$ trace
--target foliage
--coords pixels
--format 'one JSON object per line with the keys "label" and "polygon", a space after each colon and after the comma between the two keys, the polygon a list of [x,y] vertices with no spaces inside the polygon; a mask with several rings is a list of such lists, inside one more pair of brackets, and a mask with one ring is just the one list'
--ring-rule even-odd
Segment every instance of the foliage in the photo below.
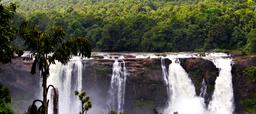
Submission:
{"label": "foliage", "polygon": [[246,76],[247,76],[255,80],[256,80],[256,66],[251,66],[253,67],[247,67],[247,68],[243,70],[243,72],[245,75]]}
{"label": "foliage", "polygon": [[87,96],[86,92],[82,91],[81,92],[75,91],[75,95],[79,97],[79,101],[80,100],[82,105],[81,106],[81,110],[80,114],[84,114],[85,112],[87,114],[87,112],[91,107],[92,109],[92,104],[90,100],[90,98],[91,97]]}
{"label": "foliage", "polygon": [[7,88],[3,87],[0,83],[0,94],[1,92],[0,97],[0,113],[3,114],[14,114],[14,113],[11,106],[11,97],[9,92]]}
{"label": "foliage", "polygon": [[[243,107],[244,105],[244,107],[247,112],[256,113],[256,98],[255,98],[256,96],[255,95],[244,99],[240,99],[242,100],[240,101],[242,105]],[[256,66],[250,66],[252,67],[248,67],[243,70],[243,74],[248,77],[253,81],[256,81]]]}
{"label": "foliage", "polygon": [[244,106],[246,111],[249,112],[254,113],[252,114],[256,113],[256,98],[255,97],[253,98],[249,98],[241,100],[241,104]]}
{"label": "foliage", "polygon": [[[6,63],[10,62],[14,52],[18,52],[12,43],[13,38],[14,39],[16,31],[14,26],[12,24],[12,20],[15,14],[16,6],[15,4],[11,4],[7,6],[0,3],[0,63]],[[0,113],[3,114],[14,114],[11,104],[11,97],[9,92],[7,88],[3,87],[0,83]],[[23,52],[19,52],[20,55]]]}
{"label": "foliage", "polygon": [[[26,113],[25,111],[25,114],[43,114],[44,113],[43,108],[42,102],[41,105],[38,107],[36,104],[37,100],[36,100],[31,104],[33,105],[30,105]],[[40,101],[39,100],[39,102],[40,102]]]}
{"label": "foliage", "polygon": [[155,114],[159,114],[157,110],[155,109],[153,109],[153,113]]}
{"label": "foliage", "polygon": [[[39,16],[33,17],[28,21],[24,21],[21,25],[20,27],[19,34],[24,40],[27,47],[33,54],[35,58],[32,65],[31,72],[33,74],[35,74],[37,69],[39,70],[42,76],[43,80],[42,84],[43,90],[43,98],[42,103],[43,109],[42,107],[43,114],[47,114],[48,112],[48,105],[47,101],[48,101],[47,97],[49,86],[47,88],[47,79],[50,74],[49,73],[49,68],[51,64],[55,64],[55,61],[58,61],[62,63],[62,64],[66,64],[70,59],[73,55],[79,55],[82,57],[90,57],[91,51],[90,44],[88,40],[84,38],[79,38],[75,37],[67,39],[65,39],[66,34],[62,27],[58,25],[54,26],[49,26],[50,24],[46,22],[48,22],[48,18],[45,14],[40,14]],[[57,112],[57,108],[55,112]],[[54,86],[50,86],[53,87],[54,89]]]}
{"label": "foliage", "polygon": [[256,53],[256,29],[254,29],[250,31],[247,36],[248,37],[247,40],[246,48],[248,52],[255,53]]}
{"label": "foliage", "polygon": [[[27,21],[29,22],[25,22],[21,25],[20,34],[23,39],[24,37],[25,43],[28,47],[35,55],[35,62],[33,63],[40,63],[38,67],[40,71],[49,66],[43,66],[45,65],[55,63],[55,60],[57,60],[64,64],[67,63],[72,55],[80,54],[83,57],[90,57],[90,45],[88,40],[84,38],[78,38],[74,37],[67,40],[65,40],[65,32],[62,27],[58,26],[49,27],[48,25],[43,25],[39,23],[44,23],[44,18],[33,20]],[[34,66],[32,69],[32,73],[35,73],[35,68],[33,68],[37,66],[32,65]],[[41,63],[39,62],[44,62],[48,61],[48,63]],[[50,57],[49,54],[53,54]]]}
{"label": "foliage", "polygon": [[14,46],[12,41],[15,39],[16,31],[16,29],[14,25],[13,26],[13,21],[16,11],[16,6],[15,4],[11,4],[7,6],[0,4],[0,42],[0,61],[1,63],[5,63],[10,62],[12,57],[13,57],[15,52],[19,54],[20,56],[22,53],[23,52]]}
{"label": "foliage", "polygon": [[114,111],[111,111],[107,114],[129,114],[127,112],[119,113],[118,113]]}
{"label": "foliage", "polygon": [[19,5],[18,12],[29,20],[34,21],[40,19],[44,22],[37,23],[40,29],[45,29],[43,25],[59,26],[63,28],[68,38],[75,37],[88,37],[94,51],[151,51],[155,52],[172,51],[210,51],[215,49],[220,50],[244,50],[250,53],[255,52],[255,43],[256,15],[255,10],[256,4],[254,1],[226,0],[224,2],[220,0],[208,0],[204,1],[198,0],[163,0],[159,1],[155,0],[144,0],[140,1],[132,0],[96,0],[98,1],[90,0],[87,1],[81,0],[27,0],[26,2],[17,0],[13,0]]}

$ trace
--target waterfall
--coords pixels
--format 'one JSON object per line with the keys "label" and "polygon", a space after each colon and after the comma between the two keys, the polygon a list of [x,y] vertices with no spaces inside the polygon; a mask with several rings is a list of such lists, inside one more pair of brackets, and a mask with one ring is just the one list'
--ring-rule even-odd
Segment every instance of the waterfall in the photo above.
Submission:
{"label": "waterfall", "polygon": [[203,79],[203,80],[201,84],[200,92],[199,96],[200,94],[200,97],[205,98],[205,97],[207,93],[207,85],[204,78]]}
{"label": "waterfall", "polygon": [[[80,102],[77,96],[74,95],[74,91],[79,90],[77,91],[81,91],[82,89],[82,71],[83,67],[81,58],[79,57],[74,57],[65,65],[64,65],[58,62],[57,63],[50,66],[50,76],[49,76],[47,81],[48,85],[52,85],[58,88],[59,94],[59,114],[78,114],[80,110]],[[49,114],[53,114],[52,109],[52,102],[50,102],[49,107]],[[50,97],[50,93],[48,93],[49,99]]]}
{"label": "waterfall", "polygon": [[119,113],[124,111],[124,106],[125,100],[124,102],[125,94],[125,88],[127,75],[127,71],[126,69],[124,60],[120,59],[115,59],[114,63],[113,64],[113,68],[112,72],[111,83],[109,91],[110,99],[109,103],[108,103],[110,107],[109,108],[113,111],[115,111]]}
{"label": "waterfall", "polygon": [[182,67],[180,64],[178,59],[171,59],[172,63],[169,66],[169,82],[171,86],[170,85],[170,90],[172,94],[169,95],[169,105],[164,112],[166,114],[174,114],[172,113],[177,112],[180,114],[205,114],[204,102],[202,98],[201,97],[197,97],[195,92],[195,88],[191,80],[186,72]]}
{"label": "waterfall", "polygon": [[210,59],[215,65],[218,69],[219,67],[219,75],[216,80],[215,83],[215,89],[213,94],[212,99],[209,104],[209,106],[208,108],[210,112],[210,114],[232,114],[234,110],[233,101],[233,91],[232,80],[232,76],[231,72],[232,68],[231,63],[232,63],[232,59],[228,58],[216,57]]}
{"label": "waterfall", "polygon": [[[162,75],[164,83],[166,87],[166,89],[167,95],[168,95],[172,94],[170,90],[171,84],[170,86],[168,77],[169,76],[166,65],[165,64],[165,60],[166,58],[161,57],[161,61]],[[169,103],[168,101],[167,104]],[[169,97],[168,99],[170,99]]]}
{"label": "waterfall", "polygon": [[[47,80],[47,84],[50,85],[54,85],[56,87],[55,85],[59,85],[60,81],[59,82],[60,76],[60,75],[62,72],[62,68],[63,68],[61,63],[57,62],[55,63],[57,64],[54,64],[50,65],[50,75]],[[50,102],[49,103],[48,112],[49,114],[53,114],[53,98],[51,94],[52,94],[51,92],[53,91],[49,90],[48,95],[49,96],[47,96]],[[59,88],[58,89],[59,91]]]}
{"label": "waterfall", "polygon": [[163,76],[163,78],[165,85],[169,86],[167,85],[169,85],[168,78],[168,73],[165,63],[165,58],[162,58],[161,56],[161,65]]}
{"label": "waterfall", "polygon": [[[231,75],[232,65],[232,59],[228,58],[227,59],[228,55],[221,53],[213,53],[201,58],[212,61],[217,68],[219,68],[219,75],[216,80],[215,83],[215,88],[212,96],[212,100],[209,103],[208,110],[205,106],[203,97],[204,98],[206,96],[207,92],[207,85],[204,78],[201,84],[202,85],[200,89],[200,95],[196,97],[195,88],[192,82],[188,76],[188,75],[182,67],[179,62],[178,59],[173,58],[173,56],[169,56],[172,58],[168,58],[173,62],[169,65],[169,88],[171,92],[169,95],[168,107],[164,110],[164,114],[174,114],[172,113],[177,112],[180,114],[233,114],[234,109],[233,98],[232,73]],[[162,69],[163,73],[165,72],[162,66]]]}
{"label": "waterfall", "polygon": [[[232,66],[231,67],[232,59],[226,57],[226,55],[208,55],[205,57],[200,57],[213,62],[216,67],[219,68],[219,75],[216,80],[215,84],[215,88],[213,92],[212,98],[207,108],[205,105],[204,98],[207,94],[207,86],[206,81],[208,80],[203,79],[201,83],[200,93],[198,97],[195,91],[195,87],[192,81],[189,77],[186,71],[182,67],[178,58],[183,57],[190,58],[190,56],[170,55],[166,57],[173,62],[169,65],[169,70],[165,63],[165,58],[161,58],[161,64],[163,80],[167,87],[168,100],[167,107],[164,111],[164,114],[173,114],[174,112],[178,112],[178,114],[232,114],[234,110],[233,101],[233,97],[232,76],[231,72]],[[80,110],[81,105],[77,96],[74,95],[74,91],[79,90],[77,91],[82,91],[82,72],[83,68],[82,59],[79,57],[73,57],[66,65],[56,62],[56,64],[50,66],[50,75],[47,81],[49,85],[54,85],[59,91],[59,114],[78,114]],[[109,89],[108,90],[109,98],[107,102],[108,107],[108,111],[115,111],[119,113],[124,112],[126,82],[127,76],[127,71],[124,59],[124,57],[119,57],[118,59],[114,59],[114,63],[113,63],[111,80]],[[52,101],[50,101],[49,106],[49,114],[53,114]],[[48,93],[48,98],[51,98],[50,93]],[[114,57],[109,57],[104,59],[110,59]]]}

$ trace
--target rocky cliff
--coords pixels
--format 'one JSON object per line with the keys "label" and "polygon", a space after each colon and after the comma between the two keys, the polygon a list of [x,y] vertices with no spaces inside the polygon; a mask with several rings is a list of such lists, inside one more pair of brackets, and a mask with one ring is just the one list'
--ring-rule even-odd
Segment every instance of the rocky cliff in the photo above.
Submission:
{"label": "rocky cliff", "polygon": [[38,74],[34,75],[31,75],[30,72],[31,64],[26,64],[23,62],[23,58],[14,58],[11,63],[5,64],[0,64],[0,83],[7,87],[10,91],[12,98],[12,103],[14,108],[15,114],[23,114],[28,107],[35,98],[37,98],[38,94],[37,92],[40,86],[39,82],[40,80],[39,76]]}
{"label": "rocky cliff", "polygon": [[[151,114],[153,109],[160,110],[166,106],[166,102],[168,98],[166,90],[166,86],[163,81],[161,66],[161,62],[159,58],[149,58],[145,57],[141,58],[137,58],[132,55],[121,54],[124,58],[129,75],[127,80],[125,102],[125,110],[133,114]],[[11,91],[14,107],[17,114],[24,112],[33,99],[37,98],[39,93],[40,81],[39,75],[34,76],[29,73],[31,64],[24,64],[22,58],[16,58],[10,64],[0,65],[0,83],[7,86]],[[256,77],[249,76],[245,71],[247,68],[256,66],[256,56],[239,56],[233,58],[234,62],[232,71],[235,100],[236,110],[237,114],[242,114],[250,112],[255,105],[255,102],[252,103],[247,101],[253,101],[256,97]],[[83,88],[92,96],[92,100],[102,108],[107,109],[104,105],[107,101],[108,97],[108,89],[111,77],[113,60],[106,59],[102,56],[94,56],[95,60],[84,60],[83,65],[84,65],[83,74]],[[210,100],[214,89],[215,80],[218,75],[218,70],[212,62],[199,58],[185,58],[180,60],[183,67],[188,73],[192,80],[196,88],[196,93],[199,94],[202,80],[205,79],[209,89],[207,90],[206,103]],[[165,63],[167,67],[172,62],[167,59]],[[120,54],[115,55],[120,57]]]}

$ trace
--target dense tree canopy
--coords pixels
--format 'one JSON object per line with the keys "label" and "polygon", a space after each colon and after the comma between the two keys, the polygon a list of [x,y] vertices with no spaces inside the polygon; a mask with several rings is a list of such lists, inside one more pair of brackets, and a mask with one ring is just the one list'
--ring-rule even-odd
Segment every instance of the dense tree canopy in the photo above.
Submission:
{"label": "dense tree canopy", "polygon": [[[16,47],[17,45],[31,51],[35,54],[35,60],[32,71],[34,74],[36,65],[46,78],[49,74],[49,65],[54,63],[57,60],[63,63],[67,63],[71,56],[79,53],[87,57],[90,57],[90,45],[94,51],[148,51],[152,52],[177,51],[201,51],[224,50],[234,50],[245,51],[248,53],[256,53],[256,4],[255,0],[4,0],[0,1],[0,63],[5,63],[10,61],[15,52],[20,52]],[[3,100],[6,96],[0,98],[0,114],[2,110],[12,112],[9,106],[10,100]],[[16,5],[12,4],[8,5],[11,1],[18,5],[16,14]],[[0,91],[8,92],[0,87]]]}
{"label": "dense tree canopy", "polygon": [[[29,108],[27,113],[39,112],[45,114],[49,113],[48,112],[48,99],[47,97],[48,93],[48,89],[49,87],[53,87],[55,91],[55,97],[59,93],[55,90],[54,86],[48,86],[47,83],[47,79],[50,74],[49,71],[50,65],[55,63],[57,61],[61,62],[62,64],[66,64],[70,59],[73,55],[80,55],[83,57],[90,57],[91,53],[91,48],[89,42],[86,38],[78,38],[74,37],[67,39],[65,39],[65,32],[62,27],[57,25],[55,26],[50,26],[48,22],[48,17],[45,15],[39,15],[36,17],[32,17],[29,21],[25,21],[21,24],[19,32],[20,37],[24,39],[25,40],[25,44],[30,51],[32,52],[35,57],[35,59],[32,66],[31,71],[32,74],[35,74],[37,68],[40,72],[43,79],[42,85],[43,89],[43,100],[35,100]],[[37,107],[34,103],[38,101],[42,103],[41,108],[37,109]]]}
{"label": "dense tree canopy", "polygon": [[14,113],[11,106],[11,97],[8,89],[4,87],[0,84],[0,94],[1,92],[0,97],[0,113],[3,114],[14,114]]}
{"label": "dense tree canopy", "polygon": [[[19,15],[24,17],[29,20],[36,22],[42,20],[38,25],[41,29],[45,29],[43,25],[48,24],[52,26],[61,26],[67,34],[67,38],[74,37],[87,37],[89,38],[94,51],[150,51],[154,52],[171,51],[210,51],[215,49],[220,50],[237,50],[251,52],[256,52],[253,48],[255,45],[255,38],[256,18],[256,3],[252,0],[166,0],[90,0],[86,1],[82,0],[30,0],[22,1],[16,0],[19,7],[18,9]],[[6,0],[2,2],[8,2]]]}
{"label": "dense tree canopy", "polygon": [[13,56],[13,52],[14,53],[16,49],[12,42],[14,39],[16,34],[16,30],[14,24],[13,26],[13,21],[15,13],[16,8],[15,4],[10,4],[12,5],[5,6],[1,4],[0,5],[0,56],[0,63],[6,63],[10,61]]}

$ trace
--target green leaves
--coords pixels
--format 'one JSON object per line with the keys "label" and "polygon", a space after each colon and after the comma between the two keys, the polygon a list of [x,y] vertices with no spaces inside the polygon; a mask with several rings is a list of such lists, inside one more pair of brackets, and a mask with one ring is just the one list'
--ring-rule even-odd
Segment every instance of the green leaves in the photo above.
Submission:
{"label": "green leaves", "polygon": [[0,113],[3,114],[14,114],[14,113],[11,106],[11,97],[9,92],[7,88],[3,87],[0,83],[0,94],[1,92],[0,97]]}
{"label": "green leaves", "polygon": [[256,80],[256,66],[251,66],[253,67],[247,67],[247,68],[243,70],[243,75],[244,73],[246,77],[247,76],[253,80]]}
{"label": "green leaves", "polygon": [[[49,68],[51,64],[55,64],[55,61],[58,61],[64,64],[68,62],[72,55],[76,55],[79,54],[83,57],[90,57],[91,51],[89,42],[84,38],[72,38],[68,40],[65,40],[65,31],[59,26],[53,26],[46,27],[49,29],[43,30],[42,28],[38,27],[39,25],[29,22],[24,22],[21,26],[19,34],[25,40],[25,44],[28,45],[28,49],[30,49],[35,57],[35,59],[32,66],[31,71],[32,74],[35,74],[37,69],[39,69],[40,73],[42,74],[43,82],[43,92],[44,100],[43,104],[41,108],[37,109],[33,102],[33,104],[32,105],[28,111],[29,114],[35,114],[34,110],[38,113],[39,113],[47,111],[48,106],[46,101],[47,97],[47,92],[45,91],[47,87],[46,81],[49,75]],[[91,107],[91,103],[87,103],[89,98],[85,98],[83,102],[85,102],[85,110],[87,110]],[[57,104],[57,96],[54,97],[54,103],[56,107]],[[58,108],[54,107],[54,112],[57,112]]]}
{"label": "green leaves", "polygon": [[12,103],[1,103],[0,101],[0,113],[3,114],[14,114],[11,104]]}
{"label": "green leaves", "polygon": [[107,114],[129,114],[128,112],[120,113],[122,112],[118,113],[114,111],[111,111]]}
{"label": "green leaves", "polygon": [[247,98],[240,101],[240,103],[244,106],[246,111],[253,113],[253,114],[256,113],[256,107],[255,109],[256,105],[256,96],[255,95],[250,98]]}
{"label": "green leaves", "polygon": [[85,38],[71,38],[67,40],[65,39],[66,35],[66,34],[62,27],[58,26],[50,26],[46,28],[49,28],[43,31],[38,28],[37,25],[32,22],[28,21],[29,22],[25,22],[21,25],[19,33],[25,41],[25,43],[30,51],[31,49],[35,56],[35,60],[33,65],[32,68],[31,73],[35,73],[37,64],[39,69],[43,74],[48,75],[49,73],[48,68],[49,70],[49,66],[52,62],[54,64],[56,60],[64,64],[68,62],[72,55],[80,55],[83,57],[90,57],[91,51],[91,47],[89,41]]}
{"label": "green leaves", "polygon": [[71,57],[71,55],[79,55],[83,57],[90,57],[91,55],[91,46],[88,40],[84,38],[72,38],[70,39],[64,43],[58,48],[54,51],[52,56],[50,57],[49,58],[50,62],[54,62],[54,60],[57,60],[64,64],[66,64],[69,60]]}
{"label": "green leaves", "polygon": [[82,92],[75,91],[75,95],[79,97],[79,101],[80,100],[82,105],[82,109],[80,113],[80,114],[84,114],[84,112],[87,112],[91,107],[92,109],[92,104],[90,100],[90,99],[89,95],[88,97],[85,91],[80,91]]}
{"label": "green leaves", "polygon": [[78,96],[79,94],[79,92],[77,91],[75,91],[75,95]]}
{"label": "green leaves", "polygon": [[[66,0],[65,2],[47,0],[47,2],[40,2],[29,0],[26,2],[21,2],[23,7],[20,7],[19,12],[26,15],[35,27],[36,32],[26,35],[31,37],[35,34],[43,34],[41,36],[50,37],[55,35],[49,32],[56,31],[50,28],[61,28],[66,33],[62,41],[66,41],[71,38],[76,38],[71,40],[75,41],[75,40],[86,37],[91,44],[91,48],[96,51],[195,51],[199,50],[204,51],[210,51],[216,49],[235,50],[249,50],[252,45],[250,38],[249,32],[255,29],[256,24],[255,1],[243,1],[225,0],[225,2],[218,0],[196,1],[179,0],[177,1],[169,0],[165,1],[145,0],[140,1],[132,0],[113,0],[101,2],[80,0],[76,1],[70,1]],[[87,55],[86,53],[82,53],[85,47],[74,46],[74,50],[70,50],[75,53],[73,53],[66,51],[70,46],[66,47],[63,45],[56,45],[56,47],[61,47],[66,50],[58,50],[58,52],[63,53],[63,56],[59,56],[64,63],[68,61],[63,57],[72,54],[77,54],[79,50],[81,55]],[[47,45],[48,48],[45,51],[51,50],[51,46]],[[28,2],[34,5],[27,5]]]}
{"label": "green leaves", "polygon": [[5,6],[1,4],[0,5],[0,56],[0,61],[1,63],[5,63],[10,62],[12,57],[13,57],[16,50],[15,51],[15,47],[12,42],[14,39],[16,34],[16,30],[13,24],[12,20],[14,16],[15,12],[16,6],[15,4],[10,4],[9,6]]}
{"label": "green leaves", "polygon": [[77,55],[77,54],[82,56],[83,57],[90,57],[91,55],[91,46],[89,42],[86,38],[77,38],[73,37],[64,44],[66,46],[71,46],[70,49],[72,50],[69,50],[73,53],[71,54]]}
{"label": "green leaves", "polygon": [[256,28],[252,30],[248,33],[247,38],[246,51],[249,53],[256,53]]}

